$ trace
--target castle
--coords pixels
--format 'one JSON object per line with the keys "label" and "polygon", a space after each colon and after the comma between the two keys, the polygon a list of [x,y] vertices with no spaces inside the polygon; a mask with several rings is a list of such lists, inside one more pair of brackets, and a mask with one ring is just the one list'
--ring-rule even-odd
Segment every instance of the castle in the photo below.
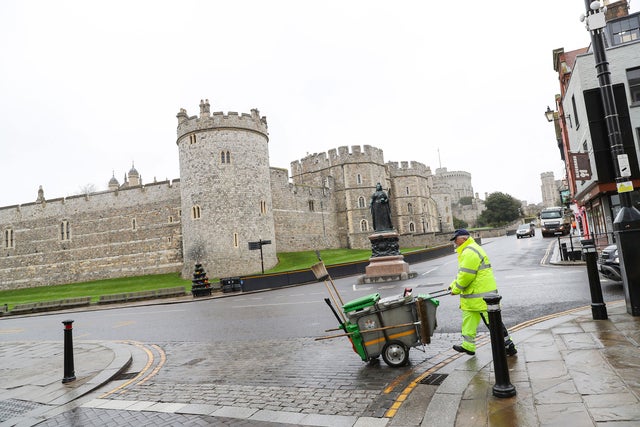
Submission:
{"label": "castle", "polygon": [[[190,278],[195,262],[201,263],[211,278],[254,274],[277,264],[276,251],[284,252],[333,248],[353,248],[370,249],[369,235],[373,232],[368,200],[379,182],[390,195],[393,227],[399,232],[401,247],[424,246],[432,242],[436,235],[453,229],[452,203],[473,195],[470,173],[439,170],[433,175],[430,168],[419,162],[385,162],[382,150],[368,145],[336,148],[324,153],[316,153],[291,163],[291,177],[286,169],[269,167],[267,119],[255,108],[248,114],[210,112],[209,100],[202,100],[199,116],[189,116],[184,108],[178,112],[177,140],[180,179],[143,184],[139,172],[132,166],[121,185],[113,175],[107,190],[47,200],[40,186],[36,202],[0,207],[1,254],[0,261],[0,290],[140,275],[180,272],[183,278]],[[272,243],[262,245],[262,256],[249,248],[249,242],[268,241]]]}

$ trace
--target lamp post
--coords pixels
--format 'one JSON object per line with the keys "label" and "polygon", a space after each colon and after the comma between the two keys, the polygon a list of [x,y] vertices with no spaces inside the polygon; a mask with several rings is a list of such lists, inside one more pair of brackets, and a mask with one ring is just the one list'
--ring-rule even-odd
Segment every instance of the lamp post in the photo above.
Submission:
{"label": "lamp post", "polygon": [[621,208],[614,221],[614,230],[620,258],[623,283],[627,312],[634,316],[640,316],[640,266],[637,261],[640,257],[640,247],[637,243],[640,238],[640,212],[632,205],[630,194],[633,188],[628,158],[624,150],[618,114],[605,50],[604,35],[603,31],[606,26],[605,7],[598,1],[585,0],[587,15],[582,17],[591,36],[596,72],[599,83],[612,158],[617,173],[616,180],[617,190],[620,198]]}

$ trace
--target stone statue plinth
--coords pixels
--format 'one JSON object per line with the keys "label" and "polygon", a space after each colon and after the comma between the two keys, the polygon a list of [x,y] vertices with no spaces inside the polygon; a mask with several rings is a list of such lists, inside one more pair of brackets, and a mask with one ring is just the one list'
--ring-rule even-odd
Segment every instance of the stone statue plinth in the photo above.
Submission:
{"label": "stone statue plinth", "polygon": [[369,261],[371,262],[365,269],[365,275],[360,278],[359,283],[371,283],[404,280],[414,277],[418,274],[409,271],[409,264],[404,261],[404,256],[399,253],[398,233],[392,230],[375,233],[369,236],[372,246],[372,256]]}

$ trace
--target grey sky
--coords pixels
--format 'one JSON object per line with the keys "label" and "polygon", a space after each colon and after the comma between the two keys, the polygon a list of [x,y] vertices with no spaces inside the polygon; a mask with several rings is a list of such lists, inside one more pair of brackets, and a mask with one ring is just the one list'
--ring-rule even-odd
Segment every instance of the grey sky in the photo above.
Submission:
{"label": "grey sky", "polygon": [[198,114],[200,99],[209,98],[212,111],[248,113],[256,107],[269,121],[271,166],[289,168],[290,162],[311,154],[346,145],[371,145],[383,149],[386,161],[418,161],[433,168],[470,171],[476,193],[501,191],[530,202],[541,202],[540,172],[553,171],[559,179],[564,173],[552,126],[542,115],[559,90],[552,62],[552,49],[562,47],[567,51],[590,45],[589,35],[579,17],[585,8],[582,0],[557,0],[533,9],[535,3],[518,1],[497,3],[472,1],[430,3],[422,1],[189,1],[5,1],[0,2],[0,74],[2,123],[0,127],[0,206],[36,201],[38,185],[42,185],[47,199],[75,194],[88,183],[103,191],[113,172],[120,183],[133,162],[145,181],[179,178],[175,114],[184,107],[190,115]]}

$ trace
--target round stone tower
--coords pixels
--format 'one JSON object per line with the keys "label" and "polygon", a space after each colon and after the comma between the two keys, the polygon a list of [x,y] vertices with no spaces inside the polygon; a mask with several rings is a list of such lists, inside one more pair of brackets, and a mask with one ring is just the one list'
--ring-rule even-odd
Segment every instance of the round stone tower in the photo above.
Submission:
{"label": "round stone tower", "polygon": [[[263,263],[266,270],[276,264],[275,230],[272,208],[268,146],[268,131],[266,117],[260,117],[258,109],[251,110],[251,114],[230,112],[226,115],[221,112],[210,113],[210,104],[207,100],[200,103],[200,116],[188,116],[184,108],[178,113],[177,142],[179,153],[182,233],[184,264],[181,277],[189,278],[196,263],[201,263],[211,277],[225,277],[260,273]],[[263,261],[258,250],[249,250],[249,242],[256,242],[270,240],[271,244],[262,245]]]}

